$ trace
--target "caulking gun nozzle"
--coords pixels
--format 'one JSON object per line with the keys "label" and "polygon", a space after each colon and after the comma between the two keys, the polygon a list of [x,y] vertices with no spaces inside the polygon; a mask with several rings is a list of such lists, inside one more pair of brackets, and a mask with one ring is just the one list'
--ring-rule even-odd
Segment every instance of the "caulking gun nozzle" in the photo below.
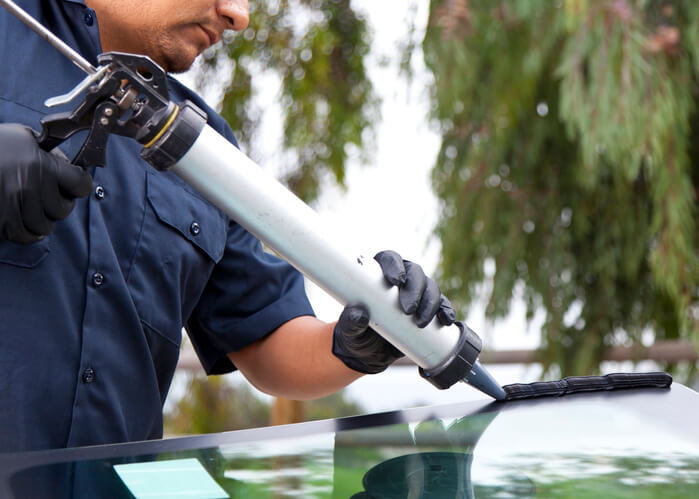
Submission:
{"label": "caulking gun nozzle", "polygon": [[465,382],[484,393],[498,400],[503,400],[506,398],[506,394],[502,387],[498,384],[489,372],[476,360],[473,365],[471,370],[463,380]]}

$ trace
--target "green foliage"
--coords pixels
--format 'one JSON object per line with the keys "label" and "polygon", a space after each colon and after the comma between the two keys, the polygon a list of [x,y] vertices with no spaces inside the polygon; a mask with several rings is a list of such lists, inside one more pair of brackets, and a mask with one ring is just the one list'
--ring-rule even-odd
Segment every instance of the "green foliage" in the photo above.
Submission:
{"label": "green foliage", "polygon": [[[164,423],[165,434],[194,434],[211,433],[266,426],[270,423],[270,404],[259,397],[245,384],[240,383],[233,385],[224,376],[193,376],[188,382],[185,395],[177,403],[171,412],[165,414]],[[308,421],[312,420],[336,418],[361,414],[366,411],[358,404],[346,399],[343,390],[329,396],[304,403],[304,419]]]}
{"label": "green foliage", "polygon": [[566,375],[596,372],[605,347],[639,339],[649,329],[657,340],[688,337],[699,346],[697,230],[696,207],[699,152],[699,4],[693,0],[659,1],[648,0],[539,2],[432,0],[428,30],[423,45],[426,61],[434,75],[433,112],[444,140],[433,173],[433,184],[442,203],[442,217],[437,231],[443,242],[441,273],[445,293],[465,308],[475,297],[479,284],[492,278],[484,273],[484,263],[495,262],[487,314],[493,318],[507,315],[515,286],[522,282],[530,318],[540,306],[545,310],[542,359],[546,368]]}
{"label": "green foliage", "polygon": [[327,419],[357,415],[367,412],[358,403],[346,399],[343,391],[339,391],[329,396],[306,402],[304,409],[304,418],[306,421]]}
{"label": "green foliage", "polygon": [[253,105],[256,84],[273,72],[281,78],[282,88],[279,99],[284,121],[284,182],[305,201],[313,201],[318,195],[319,184],[327,174],[343,186],[348,151],[354,146],[361,151],[366,149],[377,107],[372,85],[366,74],[365,61],[371,39],[365,20],[353,10],[349,0],[279,0],[270,2],[253,2],[250,6],[250,26],[242,33],[225,39],[226,43],[207,55],[205,67],[199,76],[200,87],[213,80],[217,81],[230,70],[230,78],[220,106],[221,115],[229,122],[242,145],[250,149],[260,124],[260,110]]}
{"label": "green foliage", "polygon": [[171,414],[165,414],[164,428],[165,434],[195,434],[210,433],[265,426],[269,424],[270,409],[268,404],[255,395],[247,385],[232,386],[223,376],[211,376],[207,378],[202,376],[193,376],[188,384],[185,396],[179,401]]}

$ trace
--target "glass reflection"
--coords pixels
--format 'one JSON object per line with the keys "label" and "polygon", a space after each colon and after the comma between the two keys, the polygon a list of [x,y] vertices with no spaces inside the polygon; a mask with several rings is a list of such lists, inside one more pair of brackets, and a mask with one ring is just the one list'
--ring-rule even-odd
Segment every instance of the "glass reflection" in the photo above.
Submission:
{"label": "glass reflection", "polygon": [[400,498],[609,497],[699,497],[699,440],[660,419],[641,414],[631,406],[571,399],[560,403],[510,407],[500,412],[479,412],[456,419],[429,419],[388,425],[391,418],[358,420],[357,429],[298,436],[277,431],[285,438],[270,438],[248,443],[231,443],[231,435],[218,447],[111,459],[71,462],[31,468],[13,476],[11,483],[15,497],[134,497],[113,470],[116,464],[195,458],[229,497],[282,498]]}
{"label": "glass reflection", "polygon": [[475,498],[471,476],[471,465],[473,458],[473,451],[479,439],[497,413],[483,413],[455,420],[431,420],[413,424],[396,425],[337,433],[335,440],[335,481],[336,497],[343,497],[345,481],[339,475],[354,469],[354,482],[358,483],[360,476],[363,489],[352,498],[387,497],[434,498],[442,497]]}

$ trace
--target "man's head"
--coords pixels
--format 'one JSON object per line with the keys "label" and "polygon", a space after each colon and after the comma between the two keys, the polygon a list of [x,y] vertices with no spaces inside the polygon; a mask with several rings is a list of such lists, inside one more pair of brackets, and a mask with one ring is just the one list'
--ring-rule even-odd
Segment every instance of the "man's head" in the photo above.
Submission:
{"label": "man's head", "polygon": [[149,56],[169,72],[181,72],[187,70],[202,51],[220,39],[222,33],[225,29],[242,30],[246,28],[248,23],[248,0],[188,0],[184,1],[164,0],[86,0],[86,4],[95,10],[98,20],[103,52],[114,51],[142,54]]}

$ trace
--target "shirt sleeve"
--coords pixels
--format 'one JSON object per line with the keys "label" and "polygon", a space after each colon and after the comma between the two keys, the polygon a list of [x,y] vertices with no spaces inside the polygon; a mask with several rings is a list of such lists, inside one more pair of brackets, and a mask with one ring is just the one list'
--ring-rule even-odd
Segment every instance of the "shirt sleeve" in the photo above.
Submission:
{"label": "shirt sleeve", "polygon": [[305,292],[303,276],[286,262],[263,251],[260,242],[236,223],[231,221],[228,236],[227,247],[221,261],[216,265],[202,296],[186,324],[190,338],[207,374],[221,374],[237,369],[226,355],[230,352],[237,351],[264,337],[286,322],[296,317],[314,314]]}
{"label": "shirt sleeve", "polygon": [[[224,255],[216,265],[202,295],[186,323],[186,327],[191,341],[207,374],[221,374],[235,370],[235,365],[228,359],[227,354],[241,349],[271,333],[284,323],[294,318],[314,314],[305,292],[303,276],[285,261],[264,251],[260,242],[234,221],[230,221]],[[188,98],[207,112],[209,124],[238,148],[237,142],[228,124],[197,95],[185,88],[178,82],[172,80],[174,92],[181,92],[180,99]]]}

